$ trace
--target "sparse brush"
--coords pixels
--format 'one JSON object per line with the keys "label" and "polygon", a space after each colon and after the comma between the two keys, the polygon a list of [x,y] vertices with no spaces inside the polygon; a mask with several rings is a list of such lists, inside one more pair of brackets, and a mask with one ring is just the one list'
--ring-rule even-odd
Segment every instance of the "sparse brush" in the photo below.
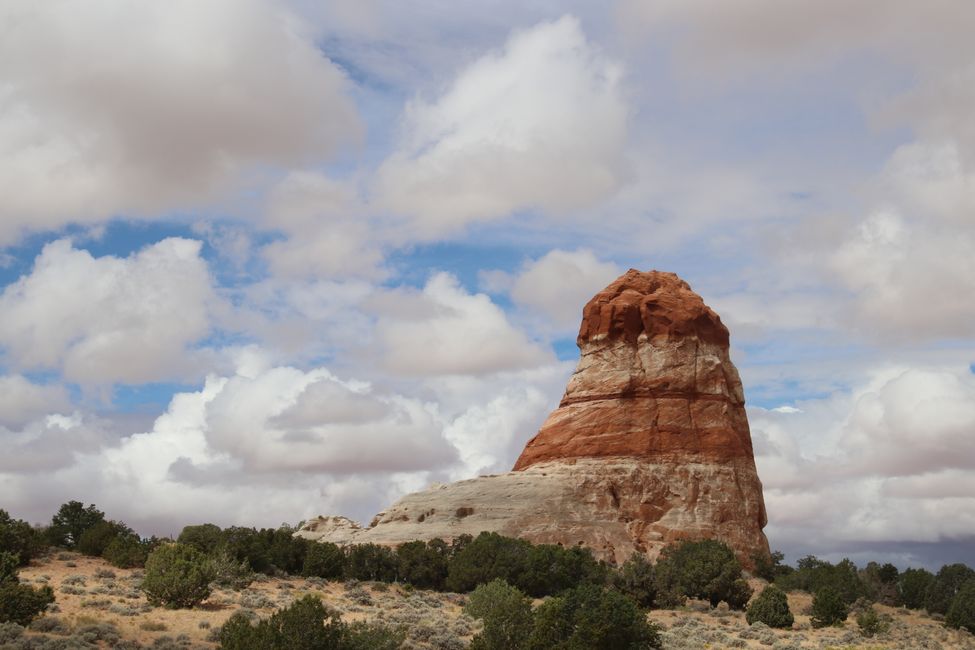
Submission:
{"label": "sparse brush", "polygon": [[169,628],[165,623],[156,621],[144,621],[139,624],[139,629],[146,631],[151,631],[156,632],[161,631],[165,631]]}
{"label": "sparse brush", "polygon": [[69,635],[71,630],[69,625],[64,622],[61,618],[55,616],[45,615],[31,622],[29,628],[35,632],[62,635]]}

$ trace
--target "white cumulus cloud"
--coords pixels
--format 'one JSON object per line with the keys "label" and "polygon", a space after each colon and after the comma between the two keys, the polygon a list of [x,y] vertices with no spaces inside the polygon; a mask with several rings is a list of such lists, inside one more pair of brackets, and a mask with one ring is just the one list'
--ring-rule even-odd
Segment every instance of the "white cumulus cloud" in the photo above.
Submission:
{"label": "white cumulus cloud", "polygon": [[439,273],[431,277],[421,292],[397,290],[379,296],[371,303],[378,316],[376,327],[377,353],[382,363],[393,373],[416,376],[481,374],[521,368],[537,367],[554,361],[553,353],[530,340],[526,334],[509,322],[504,311],[483,294],[470,294],[461,287],[455,277],[446,273]]}
{"label": "white cumulus cloud", "polygon": [[85,384],[135,383],[185,376],[192,371],[189,348],[210,332],[210,311],[216,300],[206,262],[200,257],[200,241],[171,237],[147,247],[125,259],[112,256],[94,257],[85,250],[76,249],[67,238],[45,245],[30,273],[6,287],[0,297],[0,343],[8,360],[21,369],[59,369],[67,380]]}
{"label": "white cumulus cloud", "polygon": [[589,205],[617,190],[624,180],[626,165],[623,152],[627,129],[628,107],[621,88],[622,69],[587,41],[577,18],[568,16],[513,33],[503,49],[485,55],[464,69],[444,93],[432,103],[417,98],[406,107],[401,148],[386,160],[378,171],[377,200],[389,210],[414,217],[412,226],[420,236],[432,236],[455,229],[473,220],[502,217],[517,209],[538,208],[548,212],[569,211]]}
{"label": "white cumulus cloud", "polygon": [[600,261],[592,251],[587,249],[579,249],[574,251],[554,250],[525,266],[514,280],[511,290],[511,296],[515,302],[547,318],[555,328],[561,331],[570,331],[578,327],[584,305],[593,295],[606,286],[622,273],[622,268],[612,262]]}
{"label": "white cumulus cloud", "polygon": [[802,409],[750,410],[756,452],[756,461],[764,486],[770,521],[768,532],[772,543],[821,553],[849,548],[849,543],[906,542],[935,542],[969,536],[975,525],[975,496],[963,489],[975,464],[975,375],[968,368],[946,367],[900,367],[877,369],[865,385],[824,398],[799,402]]}

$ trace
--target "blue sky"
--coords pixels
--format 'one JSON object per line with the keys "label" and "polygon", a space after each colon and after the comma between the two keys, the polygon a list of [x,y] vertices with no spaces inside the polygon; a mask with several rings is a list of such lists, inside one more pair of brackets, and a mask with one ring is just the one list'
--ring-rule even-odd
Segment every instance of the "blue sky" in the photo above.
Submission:
{"label": "blue sky", "polygon": [[574,340],[582,305],[628,267],[678,272],[721,316],[732,332],[732,354],[744,380],[759,473],[765,486],[771,544],[793,558],[809,553],[938,566],[940,556],[965,559],[975,528],[975,142],[971,4],[870,0],[840,11],[820,2],[618,0],[614,2],[456,3],[181,1],[157,4],[7,2],[0,11],[0,431],[12,451],[0,465],[1,505],[18,516],[41,522],[69,497],[94,503],[146,533],[173,533],[186,523],[273,525],[324,513],[367,519],[394,498],[430,483],[505,470],[559,399],[577,357]]}

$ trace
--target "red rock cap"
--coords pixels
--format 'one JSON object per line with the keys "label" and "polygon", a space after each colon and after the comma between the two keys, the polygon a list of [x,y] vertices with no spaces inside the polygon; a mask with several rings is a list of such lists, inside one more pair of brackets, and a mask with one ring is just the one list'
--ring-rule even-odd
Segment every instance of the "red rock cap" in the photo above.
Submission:
{"label": "red rock cap", "polygon": [[584,308],[577,343],[580,347],[586,342],[613,341],[622,338],[634,345],[642,334],[651,337],[684,337],[693,336],[703,341],[717,343],[725,347],[729,346],[729,333],[718,315],[705,304],[700,296],[691,290],[690,286],[673,273],[655,271],[643,272],[631,269],[593,297]]}

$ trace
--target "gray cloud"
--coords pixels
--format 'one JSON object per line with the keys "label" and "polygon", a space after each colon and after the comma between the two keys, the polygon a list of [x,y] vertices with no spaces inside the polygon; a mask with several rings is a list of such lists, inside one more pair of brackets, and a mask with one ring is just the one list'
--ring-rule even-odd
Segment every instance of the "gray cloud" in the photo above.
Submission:
{"label": "gray cloud", "polygon": [[107,1],[34,3],[27,0],[4,3],[0,13],[0,75],[5,81],[0,97],[0,241],[9,241],[26,230],[54,228],[71,221],[96,221],[122,214],[150,216],[216,199],[251,166],[295,165],[326,159],[341,145],[357,140],[361,128],[341,71],[323,56],[300,21],[280,4],[259,0],[196,2],[181,0],[159,4],[119,4]]}

